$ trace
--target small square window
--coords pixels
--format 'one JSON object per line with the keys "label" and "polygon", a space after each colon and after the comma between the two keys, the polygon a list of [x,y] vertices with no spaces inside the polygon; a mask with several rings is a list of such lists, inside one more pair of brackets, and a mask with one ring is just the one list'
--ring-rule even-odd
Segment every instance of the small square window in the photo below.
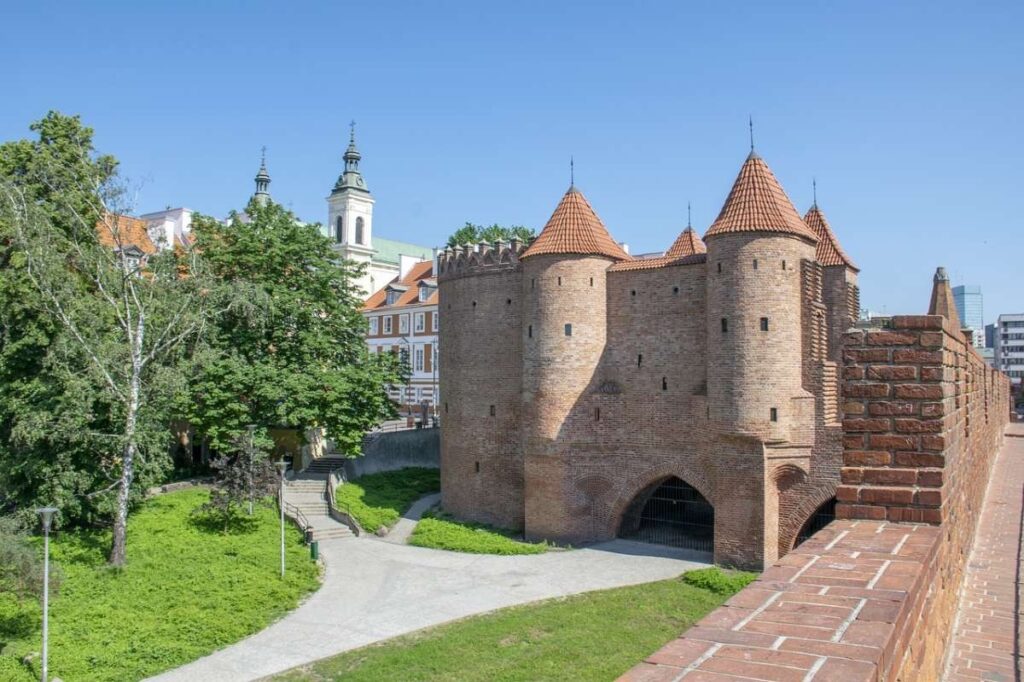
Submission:
{"label": "small square window", "polygon": [[722,333],[727,333],[728,331],[728,322],[727,318],[721,318],[721,329]]}
{"label": "small square window", "polygon": [[564,329],[565,336],[572,336],[572,325],[570,324],[565,324]]}
{"label": "small square window", "polygon": [[760,320],[760,327],[761,331],[765,332],[769,331],[769,318],[763,316]]}

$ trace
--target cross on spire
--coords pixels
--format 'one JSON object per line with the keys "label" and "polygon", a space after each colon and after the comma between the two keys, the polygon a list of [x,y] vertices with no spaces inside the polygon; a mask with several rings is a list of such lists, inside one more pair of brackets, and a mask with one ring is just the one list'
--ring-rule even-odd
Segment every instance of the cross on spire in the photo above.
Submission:
{"label": "cross on spire", "polygon": [[813,200],[813,206],[817,207],[816,188],[816,178],[812,178]]}
{"label": "cross on spire", "polygon": [[691,202],[688,201],[687,205],[687,209],[688,221],[687,226],[688,228],[692,228]]}
{"label": "cross on spire", "polygon": [[350,142],[354,143],[354,130],[356,125],[356,121],[354,119],[350,121]]}
{"label": "cross on spire", "polygon": [[751,152],[754,152],[754,135],[753,128],[752,115],[750,115],[748,119],[749,126],[750,144],[750,148]]}
{"label": "cross on spire", "polygon": [[574,158],[571,154],[570,159],[570,186],[574,188]]}

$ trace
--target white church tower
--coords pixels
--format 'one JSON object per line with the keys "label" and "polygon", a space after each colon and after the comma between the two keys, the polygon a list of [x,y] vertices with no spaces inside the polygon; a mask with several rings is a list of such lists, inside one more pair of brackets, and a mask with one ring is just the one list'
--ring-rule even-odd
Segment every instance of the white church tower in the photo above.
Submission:
{"label": "white church tower", "polygon": [[335,241],[337,249],[344,259],[367,264],[364,275],[355,282],[367,296],[382,284],[375,281],[372,265],[372,259],[374,252],[372,236],[372,222],[374,201],[359,170],[360,154],[356,147],[354,136],[354,121],[351,128],[349,145],[343,157],[345,166],[328,199],[328,221],[325,227],[328,237]]}

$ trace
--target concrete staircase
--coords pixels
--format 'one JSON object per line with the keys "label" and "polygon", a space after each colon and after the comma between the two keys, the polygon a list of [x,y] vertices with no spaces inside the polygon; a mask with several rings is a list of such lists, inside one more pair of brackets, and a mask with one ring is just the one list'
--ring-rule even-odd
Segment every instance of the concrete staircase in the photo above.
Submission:
{"label": "concrete staircase", "polygon": [[349,528],[330,516],[326,492],[328,473],[341,464],[343,458],[323,458],[317,460],[291,480],[286,481],[284,494],[287,515],[294,517],[293,509],[297,509],[308,523],[313,532],[313,540],[320,541],[329,539],[350,537],[354,535]]}

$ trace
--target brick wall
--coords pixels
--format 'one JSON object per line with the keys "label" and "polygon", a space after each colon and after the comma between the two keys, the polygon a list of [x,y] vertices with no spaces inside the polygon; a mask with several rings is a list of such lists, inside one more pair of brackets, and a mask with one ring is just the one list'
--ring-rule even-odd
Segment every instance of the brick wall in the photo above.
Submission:
{"label": "brick wall", "polygon": [[843,349],[843,462],[837,520],[765,571],[757,581],[624,676],[624,680],[671,680],[691,672],[773,680],[931,680],[939,678],[986,483],[1009,416],[1009,380],[986,366],[960,330],[940,315],[894,317],[890,329],[847,332]]}

